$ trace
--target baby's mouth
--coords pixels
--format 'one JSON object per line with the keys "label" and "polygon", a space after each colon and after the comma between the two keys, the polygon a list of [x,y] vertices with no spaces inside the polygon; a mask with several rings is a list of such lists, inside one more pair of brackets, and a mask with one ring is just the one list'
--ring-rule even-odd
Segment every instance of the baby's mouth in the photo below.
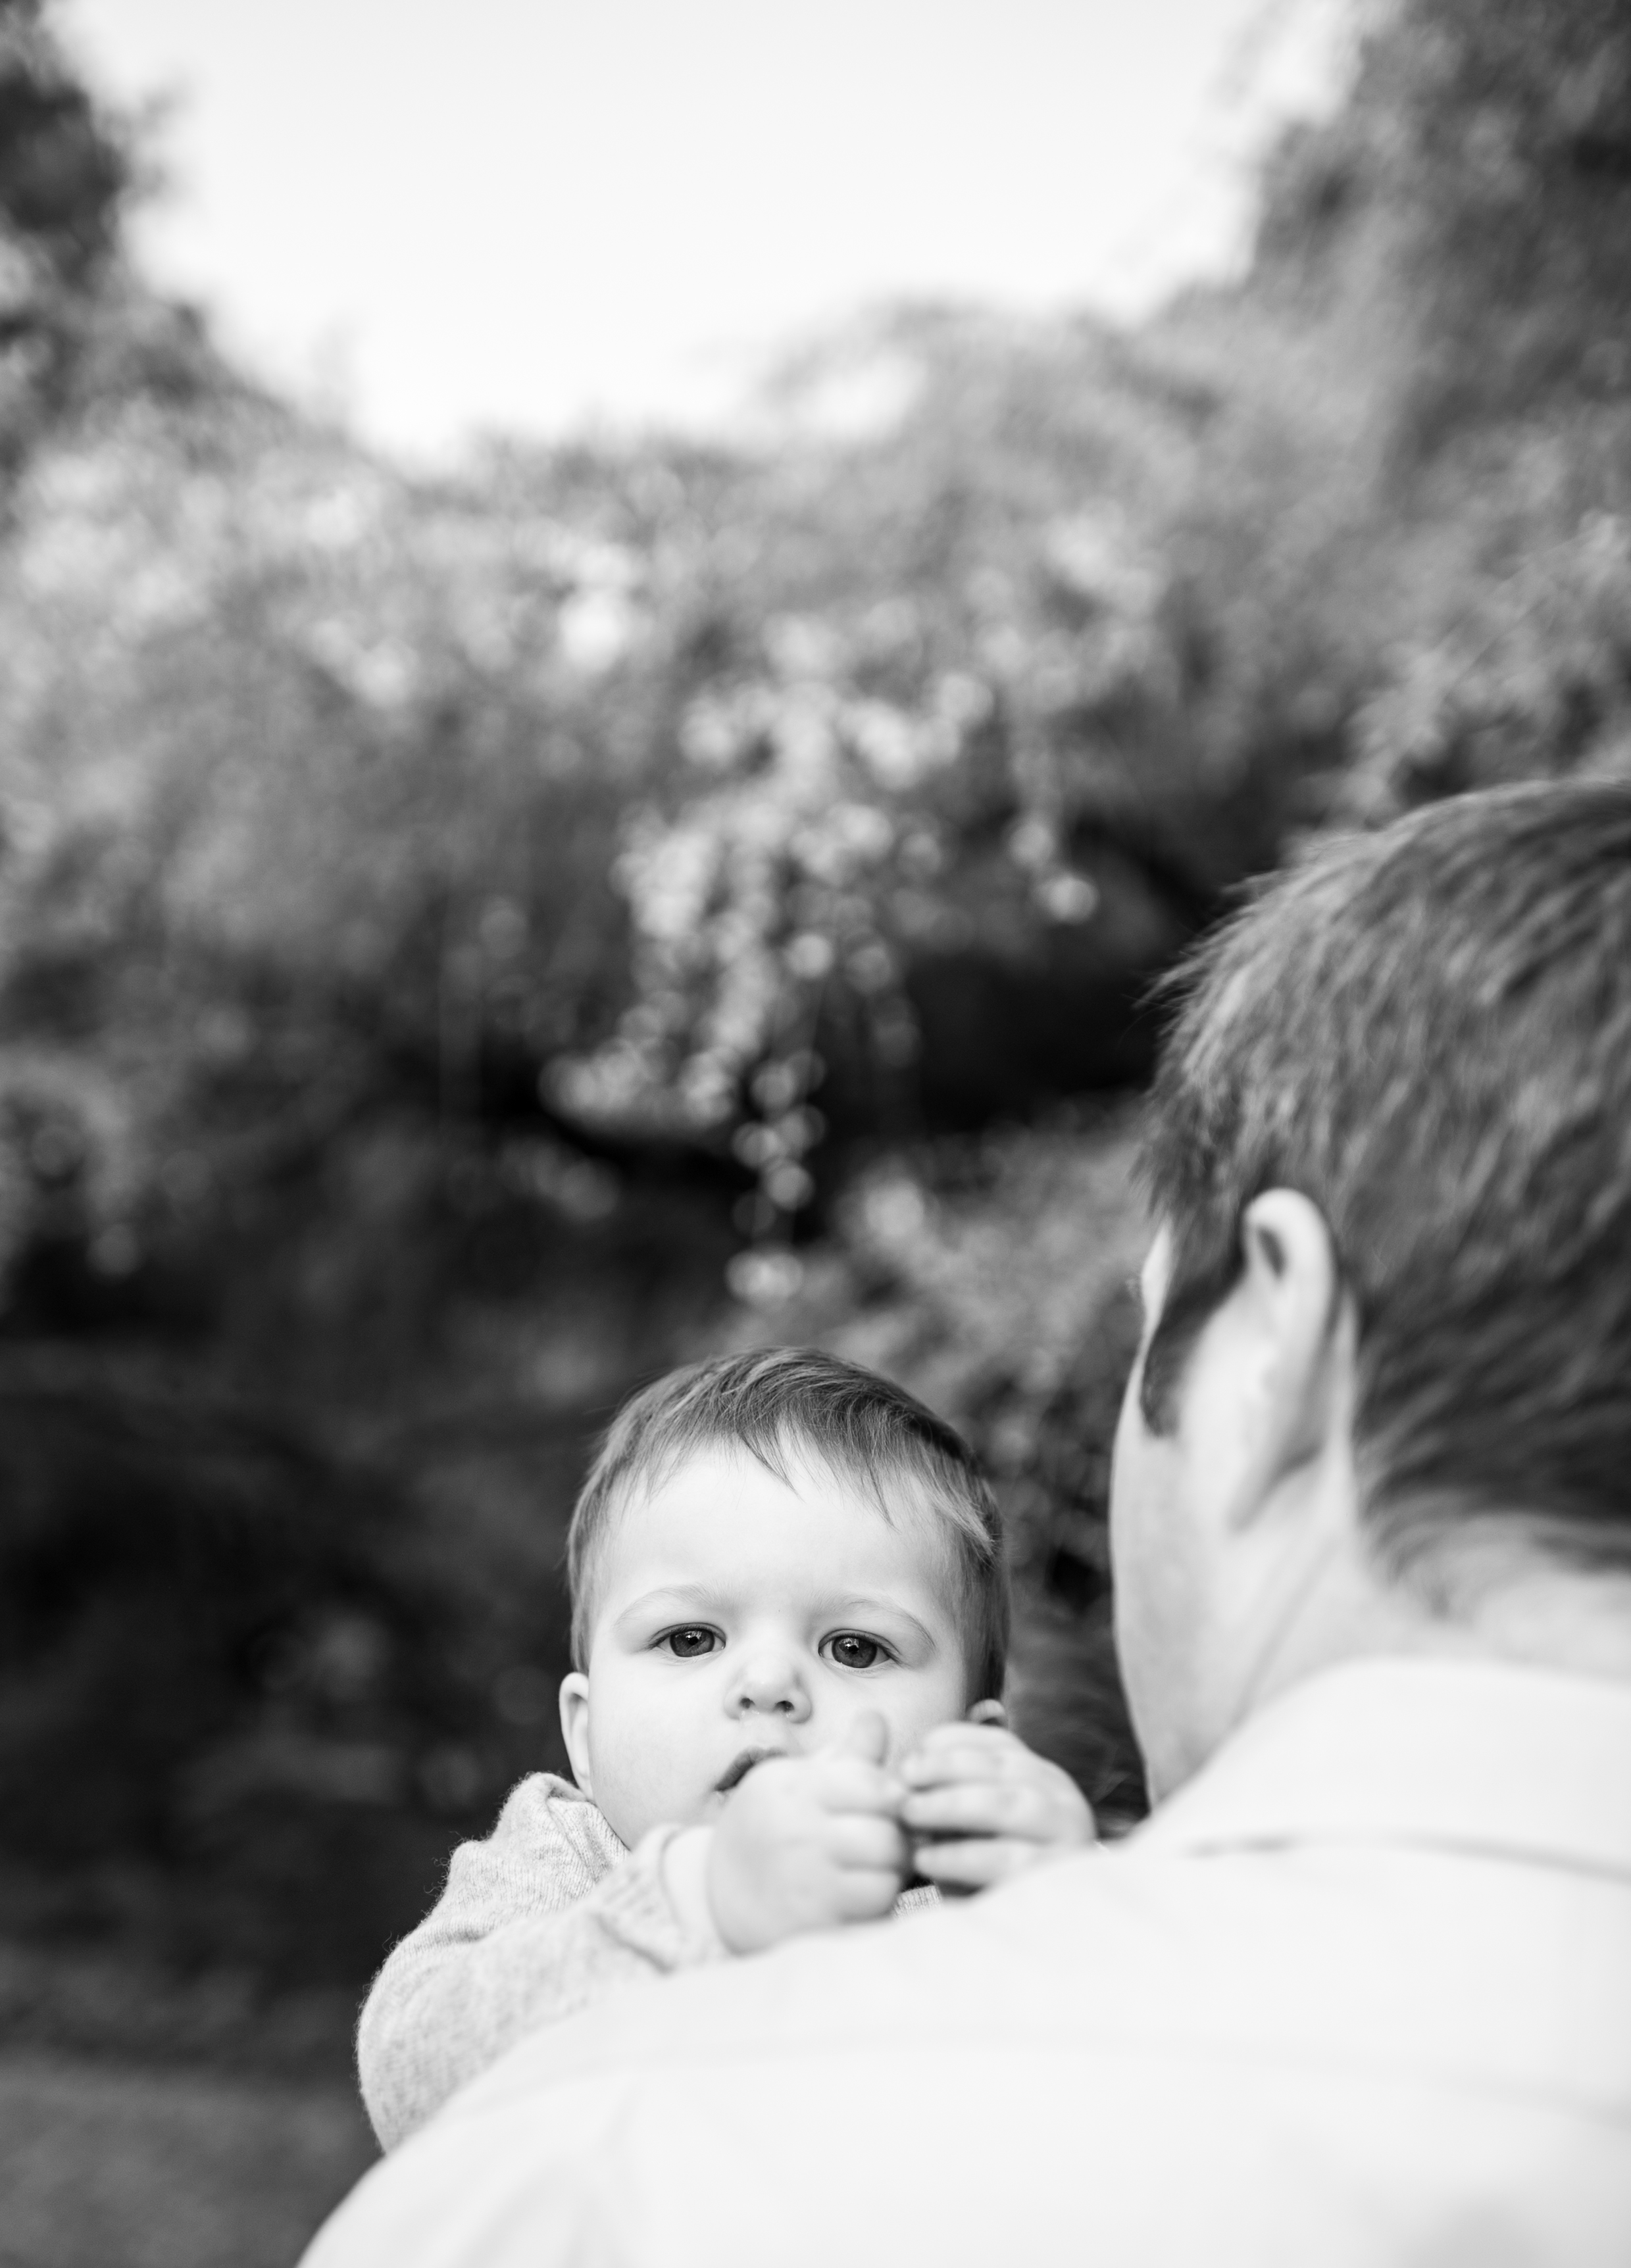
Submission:
{"label": "baby's mouth", "polygon": [[736,1787],[758,1764],[782,1756],[786,1751],[763,1748],[745,1749],[733,1762],[716,1785],[716,1792],[721,1794],[728,1793]]}

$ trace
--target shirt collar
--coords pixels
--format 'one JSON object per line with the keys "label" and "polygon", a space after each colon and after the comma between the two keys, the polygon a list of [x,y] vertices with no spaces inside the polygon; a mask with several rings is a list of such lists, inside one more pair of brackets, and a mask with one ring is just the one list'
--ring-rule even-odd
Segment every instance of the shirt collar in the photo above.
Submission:
{"label": "shirt collar", "polygon": [[1422,1845],[1480,1852],[1631,1877],[1631,1685],[1497,1662],[1411,1659],[1358,1660],[1325,1670],[1289,1690],[1245,1722],[1192,1779],[1164,1802],[1129,1841],[1147,1851],[1193,1852],[1332,1840]]}

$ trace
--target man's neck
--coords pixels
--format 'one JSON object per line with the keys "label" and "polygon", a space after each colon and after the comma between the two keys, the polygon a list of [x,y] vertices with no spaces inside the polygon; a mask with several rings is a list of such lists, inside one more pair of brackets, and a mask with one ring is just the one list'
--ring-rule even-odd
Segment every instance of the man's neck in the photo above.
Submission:
{"label": "man's neck", "polygon": [[1513,1544],[1508,1524],[1462,1538],[1456,1550],[1403,1578],[1387,1579],[1354,1563],[1307,1601],[1304,1615],[1279,1632],[1280,1643],[1260,1659],[1256,1674],[1241,1690],[1236,1722],[1302,1680],[1344,1661],[1403,1658],[1501,1663],[1631,1683],[1631,1572],[1588,1574]]}
{"label": "man's neck", "polygon": [[1588,1575],[1564,1570],[1531,1570],[1520,1580],[1489,1590],[1474,1602],[1464,1625],[1479,1651],[1489,1657],[1577,1675],[1631,1683],[1631,1574]]}

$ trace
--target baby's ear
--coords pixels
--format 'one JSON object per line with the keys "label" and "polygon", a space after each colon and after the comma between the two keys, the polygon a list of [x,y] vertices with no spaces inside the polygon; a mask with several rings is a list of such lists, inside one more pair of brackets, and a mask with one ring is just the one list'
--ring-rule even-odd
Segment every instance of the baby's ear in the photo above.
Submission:
{"label": "baby's ear", "polygon": [[559,1697],[562,1731],[574,1780],[580,1790],[593,1800],[589,1760],[589,1684],[586,1674],[574,1670],[563,1678]]}

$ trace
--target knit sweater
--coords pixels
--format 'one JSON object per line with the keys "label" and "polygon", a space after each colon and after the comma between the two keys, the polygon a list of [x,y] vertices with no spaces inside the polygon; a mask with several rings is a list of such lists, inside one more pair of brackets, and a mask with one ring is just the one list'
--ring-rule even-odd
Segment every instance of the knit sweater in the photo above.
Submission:
{"label": "knit sweater", "polygon": [[[363,2098],[381,2145],[389,2151],[426,2121],[446,2100],[528,2033],[578,2012],[621,1987],[726,1956],[716,1941],[686,1927],[672,1903],[664,1881],[663,1859],[677,1826],[653,1828],[631,1852],[592,1801],[578,1787],[551,1773],[523,1778],[507,1800],[490,1837],[456,1848],[443,1895],[430,1914],[389,1955],[371,1990],[358,2022],[358,2058]],[[897,1913],[938,1903],[934,1889],[919,1885],[897,1900]]]}
{"label": "knit sweater", "polygon": [[363,2097],[381,2145],[389,2150],[423,2124],[450,2095],[527,2033],[577,2012],[619,1987],[720,1956],[718,1946],[685,1927],[668,1895],[662,1859],[676,1827],[654,1828],[631,1852],[587,1795],[555,1774],[527,1777],[510,1794],[489,1837],[457,1847],[443,1895],[428,1917],[393,1950],[370,1991],[358,2026],[358,2057]]}

